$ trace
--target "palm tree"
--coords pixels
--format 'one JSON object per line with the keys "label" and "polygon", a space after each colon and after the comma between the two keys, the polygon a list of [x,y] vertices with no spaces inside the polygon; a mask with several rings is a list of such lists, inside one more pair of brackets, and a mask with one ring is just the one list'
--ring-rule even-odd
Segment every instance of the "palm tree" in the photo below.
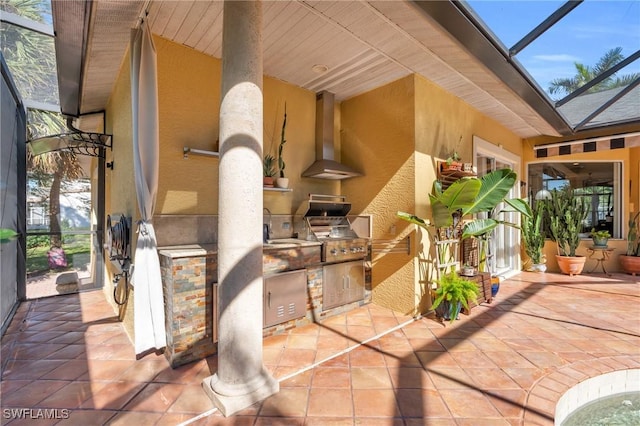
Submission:
{"label": "palm tree", "polygon": [[[32,31],[9,24],[3,24],[0,34],[0,43],[3,55],[19,90],[23,98],[53,104],[58,104],[55,59],[55,50],[52,38]],[[59,220],[60,204],[60,190],[63,179],[76,179],[83,176],[84,172],[74,153],[64,151],[52,152],[35,156],[27,149],[27,163],[30,170],[30,177],[43,187],[49,186],[49,212],[51,239],[51,246],[58,247],[62,246],[61,229]],[[28,114],[27,132],[29,140],[41,136],[62,132],[64,128],[62,116],[54,112],[29,109]],[[46,16],[50,16],[50,0],[0,0],[0,9],[40,23],[46,23]]]}
{"label": "palm tree", "polygon": [[[54,42],[53,38],[36,32],[7,23],[3,23],[0,35],[0,45],[5,59],[21,95],[25,99],[35,100],[46,103],[57,104],[58,98]],[[49,0],[0,0],[0,10],[15,14],[35,22],[46,24],[46,17],[51,15]]]}
{"label": "palm tree", "polygon": [[[594,67],[575,62],[576,76],[569,78],[558,78],[551,81],[549,88],[550,95],[564,93],[569,94],[576,90],[625,59],[625,57],[622,53],[622,47],[616,47],[606,52],[600,59]],[[592,93],[624,86],[627,85],[640,76],[638,73],[619,76],[615,76],[615,74],[607,78],[590,88],[587,92]]]}
{"label": "palm tree", "polygon": [[27,150],[27,160],[28,166],[32,171],[32,177],[44,186],[50,184],[49,197],[49,213],[48,211],[51,237],[51,247],[62,247],[61,227],[59,219],[60,207],[60,192],[61,184],[64,179],[77,179],[83,176],[84,172],[74,153],[69,151],[57,151],[35,156],[31,154],[31,151]]}

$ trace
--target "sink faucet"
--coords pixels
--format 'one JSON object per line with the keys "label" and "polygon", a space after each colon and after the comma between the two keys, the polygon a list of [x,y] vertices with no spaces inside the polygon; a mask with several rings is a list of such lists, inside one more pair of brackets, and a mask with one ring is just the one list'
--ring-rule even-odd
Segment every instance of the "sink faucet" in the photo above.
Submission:
{"label": "sink faucet", "polygon": [[263,227],[263,242],[266,244],[271,237],[272,219],[272,214],[270,210],[266,207],[264,207],[262,212],[266,212],[268,215],[268,221]]}

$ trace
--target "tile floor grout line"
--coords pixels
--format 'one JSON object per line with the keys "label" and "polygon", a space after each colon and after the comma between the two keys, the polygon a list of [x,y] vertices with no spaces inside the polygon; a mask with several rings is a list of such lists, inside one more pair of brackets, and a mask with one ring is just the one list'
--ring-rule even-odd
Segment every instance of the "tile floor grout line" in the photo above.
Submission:
{"label": "tile floor grout line", "polygon": [[[402,328],[417,320],[416,318],[412,318],[372,337],[366,339],[359,343],[348,348],[344,349],[337,353],[288,375],[282,377],[278,379],[278,382],[282,382],[314,368],[328,361],[351,351],[374,340],[376,340],[392,332]],[[179,424],[178,426],[185,426],[191,424],[196,421],[206,417],[207,417],[219,410],[217,408],[213,408],[197,416]]]}
{"label": "tile floor grout line", "polygon": [[218,409],[214,407],[214,408],[202,413],[197,416],[178,424],[177,426],[185,426],[193,423],[198,420],[205,418],[213,414],[218,411]]}
{"label": "tile floor grout line", "polygon": [[356,345],[354,345],[324,359],[316,362],[302,369],[288,375],[282,377],[277,381],[281,382],[287,380],[305,372],[312,369],[317,367],[322,364],[328,361],[351,351],[374,340],[376,340],[385,335],[404,327],[412,322],[416,321],[416,319],[412,318],[392,328],[372,337],[366,339]]}

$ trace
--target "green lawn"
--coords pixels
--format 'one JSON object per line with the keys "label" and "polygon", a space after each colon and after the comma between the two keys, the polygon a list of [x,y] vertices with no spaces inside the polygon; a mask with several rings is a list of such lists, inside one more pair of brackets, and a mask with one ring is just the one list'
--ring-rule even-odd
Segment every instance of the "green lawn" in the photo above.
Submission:
{"label": "green lawn", "polygon": [[[66,257],[68,267],[64,269],[82,269],[87,268],[90,261],[90,248],[91,240],[90,235],[75,235],[69,237],[65,236],[65,240],[63,247]],[[27,251],[27,260],[26,262],[27,274],[49,271],[48,257],[47,254],[51,246],[47,244],[29,248]]]}

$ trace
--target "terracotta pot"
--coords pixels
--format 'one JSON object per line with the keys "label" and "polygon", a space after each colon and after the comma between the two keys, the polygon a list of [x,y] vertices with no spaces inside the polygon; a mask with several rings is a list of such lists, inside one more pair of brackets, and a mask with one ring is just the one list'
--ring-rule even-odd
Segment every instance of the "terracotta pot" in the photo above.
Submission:
{"label": "terracotta pot", "polygon": [[582,271],[584,267],[586,261],[586,257],[582,256],[570,257],[572,256],[564,256],[556,255],[556,259],[558,263],[560,269],[562,273],[567,274],[571,276],[575,275],[579,275]]}
{"label": "terracotta pot", "polygon": [[450,163],[445,162],[441,163],[441,169],[443,172],[446,171],[461,171],[463,167],[463,163],[454,161]]}
{"label": "terracotta pot", "polygon": [[264,178],[263,176],[263,186],[266,187],[273,187],[274,185],[274,178],[265,176]]}
{"label": "terracotta pot", "polygon": [[640,256],[636,256],[620,255],[620,261],[623,271],[633,275],[640,274]]}

